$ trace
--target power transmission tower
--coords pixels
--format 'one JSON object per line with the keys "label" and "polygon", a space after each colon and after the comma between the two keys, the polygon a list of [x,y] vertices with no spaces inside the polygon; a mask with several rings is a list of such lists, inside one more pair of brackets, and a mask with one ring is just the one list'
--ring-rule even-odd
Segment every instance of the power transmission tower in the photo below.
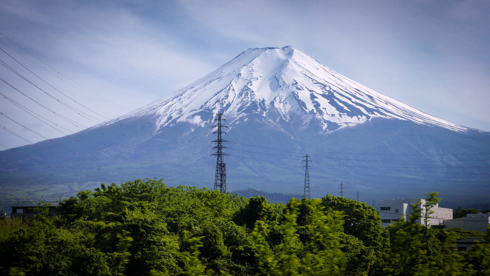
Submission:
{"label": "power transmission tower", "polygon": [[310,162],[308,153],[307,155],[306,153],[304,161],[302,162],[305,162],[305,171],[304,190],[304,198],[311,199],[310,185],[309,176],[309,162]]}
{"label": "power transmission tower", "polygon": [[216,146],[212,148],[217,150],[216,154],[215,152],[212,156],[217,156],[216,170],[214,187],[215,191],[219,189],[221,193],[226,193],[226,163],[224,163],[224,156],[228,154],[223,153],[223,151],[226,147],[223,146],[223,143],[228,142],[228,141],[222,139],[222,134],[227,132],[222,132],[222,128],[227,128],[227,126],[223,126],[221,122],[225,120],[222,117],[223,113],[218,113],[216,119],[217,125],[213,126],[213,128],[217,128],[213,134],[217,134],[217,139],[211,142],[216,143]]}
{"label": "power transmission tower", "polygon": [[343,197],[343,183],[340,183],[340,197]]}

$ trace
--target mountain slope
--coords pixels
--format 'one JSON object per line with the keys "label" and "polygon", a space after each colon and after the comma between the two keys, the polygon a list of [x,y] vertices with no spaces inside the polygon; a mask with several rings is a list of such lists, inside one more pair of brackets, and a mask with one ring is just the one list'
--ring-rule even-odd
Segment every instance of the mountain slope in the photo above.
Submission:
{"label": "mountain slope", "polygon": [[336,195],[341,182],[346,185],[345,195],[360,193],[363,201],[379,200],[395,197],[422,197],[424,192],[439,191],[450,202],[461,205],[468,200],[484,202],[490,186],[490,134],[467,128],[426,114],[363,86],[329,69],[301,52],[290,47],[274,48],[249,49],[208,75],[168,97],[156,101],[127,115],[72,135],[32,145],[0,152],[0,181],[4,198],[43,196],[66,196],[82,189],[98,185],[102,182],[118,182],[147,177],[163,178],[168,185],[180,184],[212,187],[216,160],[211,157],[214,137],[212,127],[216,113],[223,112],[228,127],[226,156],[229,191],[250,188],[274,192],[297,194],[302,192],[304,176],[301,160],[307,152],[314,162],[310,171],[312,194],[318,197],[328,193]]}

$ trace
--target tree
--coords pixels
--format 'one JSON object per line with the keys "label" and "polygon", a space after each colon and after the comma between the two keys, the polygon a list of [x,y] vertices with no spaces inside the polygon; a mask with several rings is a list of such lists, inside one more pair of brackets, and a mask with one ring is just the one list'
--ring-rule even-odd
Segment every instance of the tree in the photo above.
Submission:
{"label": "tree", "polygon": [[381,226],[381,218],[374,207],[368,205],[357,201],[342,197],[337,197],[328,195],[322,198],[322,204],[325,208],[325,212],[334,211],[341,211],[344,215],[344,231],[345,233],[359,238],[366,246],[373,247],[378,247],[382,246],[383,240],[383,229]]}
{"label": "tree", "polygon": [[386,255],[386,260],[383,272],[390,275],[466,275],[461,256],[454,251],[456,235],[443,229],[433,228],[428,227],[428,220],[431,214],[431,210],[440,200],[438,193],[431,193],[426,200],[424,206],[426,209],[424,216],[424,226],[417,223],[422,216],[422,207],[420,201],[412,206],[413,212],[410,216],[409,221],[401,220],[393,225],[389,225],[387,229],[390,239],[390,243],[389,250]]}
{"label": "tree", "polygon": [[477,209],[471,208],[466,208],[468,209],[463,209],[461,213],[461,217],[465,217],[469,214],[477,214],[479,213]]}
{"label": "tree", "polygon": [[459,218],[463,217],[462,216],[462,210],[463,210],[461,206],[459,206],[455,209],[454,209],[453,213],[453,217],[454,219]]}
{"label": "tree", "polygon": [[280,209],[276,208],[275,205],[268,203],[266,197],[261,196],[250,198],[247,204],[233,216],[233,220],[236,224],[241,225],[245,225],[248,229],[253,229],[255,222],[259,220],[264,221],[273,221],[277,220],[280,214]]}
{"label": "tree", "polygon": [[381,219],[375,208],[364,203],[342,197],[337,197],[329,195],[322,198],[322,203],[327,213],[335,211],[339,211],[343,213],[344,217],[343,230],[345,234],[353,237],[344,236],[342,239],[344,252],[348,254],[349,258],[347,269],[349,273],[359,275],[365,274],[370,275],[375,275],[383,268],[384,249],[386,245],[385,241],[384,230],[381,226]]}
{"label": "tree", "polygon": [[472,246],[465,256],[466,264],[468,271],[475,275],[490,275],[490,227],[488,227],[485,237],[482,242],[478,242]]}
{"label": "tree", "polygon": [[[203,246],[200,240],[200,238],[195,237],[190,239],[189,238],[188,242],[190,245],[190,250],[185,252],[184,253],[184,259],[186,260],[188,268],[184,273],[184,275],[194,276],[195,275],[204,275],[206,270],[206,266],[202,264],[199,258],[198,259],[199,253],[199,248]],[[164,275],[166,274],[161,274]]]}
{"label": "tree", "polygon": [[[282,229],[282,238],[279,244],[272,245],[267,242],[267,236],[270,232],[266,222],[258,220],[252,233],[257,247],[257,252],[258,266],[260,275],[342,275],[346,260],[345,256],[340,247],[339,237],[342,227],[341,212],[333,212],[325,214],[319,200],[308,201],[305,199],[301,202],[293,198],[288,204],[283,217],[281,225]],[[306,202],[309,207],[309,222],[307,228],[308,235],[302,243],[298,233],[298,218],[300,206]]]}
{"label": "tree", "polygon": [[132,239],[131,245],[128,249],[128,262],[125,266],[127,273],[145,275],[163,273],[167,275],[181,274],[189,268],[186,264],[185,250],[190,249],[185,247],[186,240],[199,237],[206,246],[201,248],[201,257],[207,262],[214,265],[217,271],[226,270],[229,265],[230,254],[224,242],[222,231],[219,227],[223,221],[230,220],[233,214],[242,207],[243,200],[233,195],[226,195],[216,191],[183,186],[175,187],[167,187],[160,181],[146,179],[123,183],[119,186],[114,184],[107,186],[103,184],[93,192],[89,191],[80,192],[76,198],[71,198],[60,204],[60,220],[62,225],[71,229],[83,229],[84,232],[92,234],[96,240],[95,247],[106,252],[113,252],[115,255],[118,248],[118,233],[124,232],[128,238]]}
{"label": "tree", "polygon": [[[469,208],[463,209],[462,208],[460,205],[458,208],[454,210],[453,217],[456,218],[461,218],[466,217],[467,214],[478,214],[478,210],[473,208]],[[482,212],[485,213],[485,212],[486,211]]]}
{"label": "tree", "polygon": [[200,254],[205,261],[206,265],[214,270],[218,271],[223,270],[231,256],[231,253],[228,248],[225,244],[222,231],[212,222],[207,222],[202,228],[202,229],[197,235],[201,237],[201,241],[203,246],[200,249]]}
{"label": "tree", "polygon": [[419,224],[409,221],[399,221],[393,225],[389,225],[387,228],[390,236],[390,246],[383,271],[387,275],[420,275],[421,272],[427,271],[425,258],[426,254],[425,240],[423,231],[424,227]]}
{"label": "tree", "polygon": [[24,221],[22,227],[14,227],[9,233],[8,237],[0,241],[0,266],[2,274],[15,273],[19,275],[23,273],[30,275],[64,275],[68,274],[85,275],[111,275],[115,270],[111,271],[110,262],[117,264],[121,261],[113,255],[102,252],[94,247],[94,236],[85,234],[77,231],[72,231],[65,229],[57,229],[55,225],[55,218],[50,217],[46,213],[42,213]]}
{"label": "tree", "polygon": [[58,205],[59,216],[55,217],[44,211],[31,218],[0,220],[0,275],[204,275],[385,275],[487,275],[490,270],[490,231],[481,243],[474,245],[467,253],[455,252],[455,239],[475,234],[461,229],[449,231],[428,226],[431,212],[440,200],[438,193],[430,193],[423,206],[419,203],[412,206],[414,210],[408,221],[401,221],[384,229],[380,225],[380,218],[374,208],[350,199],[327,196],[321,200],[293,199],[286,205],[269,203],[262,197],[247,199],[217,191],[184,186],[166,187],[161,181],[145,179],[120,184],[103,185],[93,190],[82,191]]}
{"label": "tree", "polygon": [[424,217],[424,223],[427,229],[429,226],[429,221],[435,211],[432,209],[440,202],[441,198],[438,197],[441,195],[437,192],[431,192],[429,196],[425,201],[424,208],[425,208]]}

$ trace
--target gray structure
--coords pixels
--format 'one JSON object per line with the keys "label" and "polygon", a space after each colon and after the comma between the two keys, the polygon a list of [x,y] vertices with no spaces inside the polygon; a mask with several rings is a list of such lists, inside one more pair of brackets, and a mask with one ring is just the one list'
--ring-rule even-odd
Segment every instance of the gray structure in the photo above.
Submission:
{"label": "gray structure", "polygon": [[444,221],[444,226],[447,228],[453,228],[457,227],[468,230],[473,231],[487,232],[487,229],[490,225],[490,213],[483,214],[482,213],[478,214],[468,214],[465,218],[460,218]]}
{"label": "gray structure", "polygon": [[224,147],[225,148],[222,144],[228,141],[222,139],[222,134],[227,132],[222,132],[222,128],[227,128],[227,126],[222,126],[222,120],[224,120],[222,117],[223,113],[218,113],[216,120],[218,124],[213,127],[218,129],[212,134],[217,134],[217,139],[211,142],[216,143],[216,146],[212,148],[218,151],[212,156],[217,156],[214,189],[219,190],[223,193],[226,193],[226,164],[224,161],[224,155],[227,155],[223,151]]}

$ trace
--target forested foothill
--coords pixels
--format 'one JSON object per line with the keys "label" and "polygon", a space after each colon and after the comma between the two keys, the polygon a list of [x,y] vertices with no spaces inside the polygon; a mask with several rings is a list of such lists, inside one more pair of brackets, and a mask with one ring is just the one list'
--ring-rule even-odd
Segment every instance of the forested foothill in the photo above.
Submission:
{"label": "forested foothill", "polygon": [[[62,201],[57,208],[57,216],[46,211],[31,217],[0,219],[0,275],[7,275],[490,275],[490,232],[481,234],[482,239],[465,252],[455,251],[455,240],[476,235],[467,231],[426,227],[415,222],[421,218],[420,209],[416,209],[408,221],[400,221],[384,229],[380,226],[381,220],[374,207],[350,199],[327,195],[321,199],[292,199],[286,204],[271,204],[263,197],[245,198],[212,190],[181,186],[168,188],[161,181],[147,179],[111,185],[79,192],[76,196]],[[431,193],[427,199],[428,204],[440,201],[437,193]]]}

